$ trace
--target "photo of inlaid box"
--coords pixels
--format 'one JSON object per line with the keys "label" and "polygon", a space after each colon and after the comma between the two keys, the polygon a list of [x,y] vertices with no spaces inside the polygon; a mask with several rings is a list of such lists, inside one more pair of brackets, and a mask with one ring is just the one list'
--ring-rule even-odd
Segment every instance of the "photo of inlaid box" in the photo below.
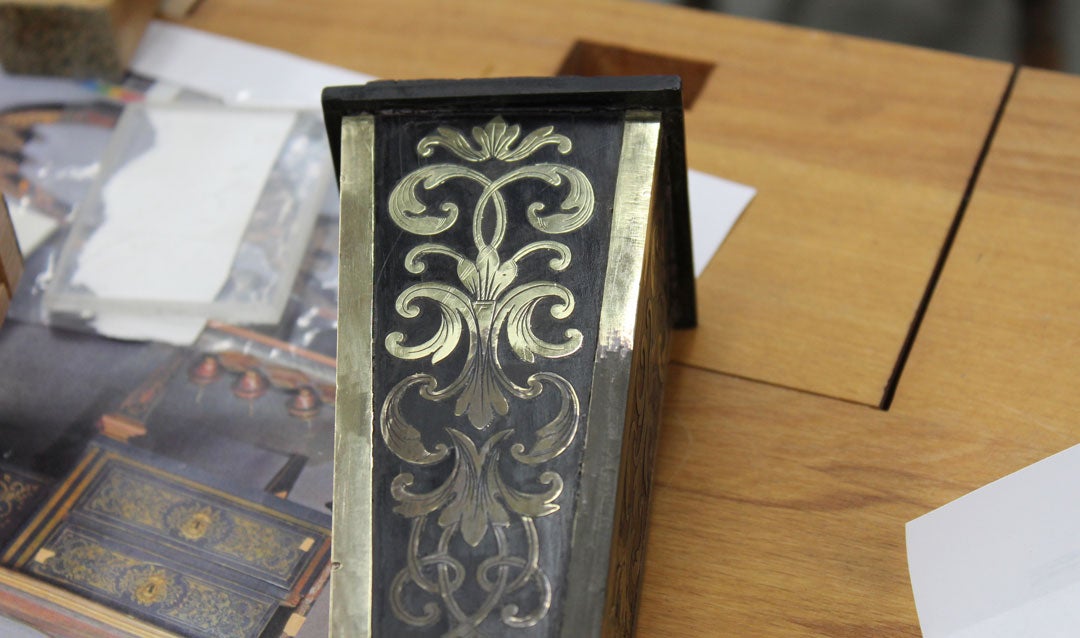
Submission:
{"label": "photo of inlaid box", "polygon": [[341,189],[341,251],[331,628],[334,636],[630,636],[641,577],[652,471],[671,328],[693,326],[695,312],[680,81],[672,77],[383,82],[324,90],[324,110]]}

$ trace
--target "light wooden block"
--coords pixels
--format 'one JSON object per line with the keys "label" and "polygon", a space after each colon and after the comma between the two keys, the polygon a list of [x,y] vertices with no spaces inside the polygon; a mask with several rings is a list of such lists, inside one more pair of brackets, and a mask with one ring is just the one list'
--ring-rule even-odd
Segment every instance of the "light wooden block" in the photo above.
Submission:
{"label": "light wooden block", "polygon": [[100,77],[114,79],[121,76],[134,53],[141,37],[158,4],[157,0],[0,0],[0,61],[7,73],[77,77]]}

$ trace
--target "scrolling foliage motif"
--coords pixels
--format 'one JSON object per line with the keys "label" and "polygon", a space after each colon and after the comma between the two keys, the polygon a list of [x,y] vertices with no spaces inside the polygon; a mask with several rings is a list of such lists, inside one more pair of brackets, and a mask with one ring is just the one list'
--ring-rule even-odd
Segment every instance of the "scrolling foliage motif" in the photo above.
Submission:
{"label": "scrolling foliage motif", "polygon": [[[438,308],[439,326],[429,338],[413,345],[401,331],[388,333],[384,346],[395,358],[441,362],[465,344],[462,370],[444,387],[433,374],[419,372],[403,378],[389,391],[380,412],[380,434],[391,452],[410,465],[430,466],[452,458],[453,465],[447,480],[430,492],[413,492],[414,475],[404,471],[390,485],[397,513],[412,520],[405,566],[392,581],[390,600],[393,613],[407,625],[429,627],[446,614],[451,628],[447,636],[479,636],[479,626],[497,609],[502,623],[511,628],[532,627],[546,616],[552,597],[550,581],[539,565],[540,541],[534,519],[556,513],[564,481],[556,471],[541,471],[538,489],[521,490],[507,482],[499,461],[507,455],[521,465],[540,467],[568,450],[578,431],[581,407],[574,387],[561,375],[539,369],[522,381],[509,376],[500,360],[500,344],[525,364],[570,356],[582,348],[582,332],[567,327],[560,342],[548,342],[533,331],[534,317],[543,306],[557,322],[571,317],[575,306],[574,294],[562,284],[544,280],[518,281],[522,261],[536,255],[546,255],[553,274],[568,269],[572,255],[567,245],[549,238],[528,243],[506,258],[501,251],[511,210],[503,189],[523,180],[539,180],[566,192],[557,210],[549,211],[541,201],[525,206],[524,217],[533,228],[550,235],[570,234],[588,222],[594,211],[594,189],[580,170],[560,163],[516,164],[549,144],[565,155],[572,150],[572,141],[547,125],[518,140],[521,130],[497,117],[484,126],[472,129],[473,142],[458,130],[442,126],[417,144],[417,154],[429,158],[439,146],[471,165],[450,163],[424,165],[402,178],[389,195],[389,215],[398,227],[417,236],[434,237],[454,226],[461,214],[457,205],[445,200],[434,209],[420,200],[417,190],[434,191],[451,180],[468,180],[481,190],[471,213],[472,246],[466,252],[429,240],[406,253],[403,267],[412,274],[423,274],[431,258],[449,259],[456,268],[458,282],[424,281],[405,288],[396,299],[396,312],[406,320],[420,316],[419,299]],[[465,431],[447,424],[444,439],[429,448],[420,431],[406,419],[401,402],[413,393],[430,403],[453,402],[453,413],[471,424]],[[512,427],[493,427],[511,408],[511,401],[528,402],[553,393],[560,407],[552,420],[534,431],[516,434]],[[466,564],[455,555],[452,542],[457,535],[476,550],[490,532],[495,542],[485,544],[474,576],[482,602],[464,608],[461,592],[467,578]],[[524,612],[505,598],[527,586],[540,600],[533,610]],[[407,590],[417,588],[442,602],[427,601],[419,612],[408,609]],[[422,541],[429,516],[442,528],[435,548],[424,550]],[[493,179],[475,168],[482,161],[505,171]],[[509,534],[525,538],[523,556],[512,552]]]}

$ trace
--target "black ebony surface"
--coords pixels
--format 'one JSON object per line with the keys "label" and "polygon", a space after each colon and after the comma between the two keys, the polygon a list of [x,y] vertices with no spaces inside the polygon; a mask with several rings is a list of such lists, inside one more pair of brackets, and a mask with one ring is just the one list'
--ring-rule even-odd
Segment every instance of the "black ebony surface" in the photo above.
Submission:
{"label": "black ebony surface", "polygon": [[[553,146],[544,146],[519,164],[556,163],[577,168],[590,180],[596,203],[590,220],[576,231],[558,235],[542,232],[525,221],[526,208],[533,202],[544,202],[546,211],[555,212],[569,191],[566,183],[554,187],[536,178],[507,184],[507,232],[498,252],[503,261],[528,244],[549,239],[563,243],[572,255],[569,267],[559,273],[550,269],[551,252],[534,254],[521,260],[516,278],[503,299],[518,285],[545,281],[565,286],[575,296],[575,311],[562,321],[551,318],[550,310],[557,300],[545,298],[533,313],[531,324],[538,337],[553,343],[565,342],[565,332],[573,328],[583,333],[583,345],[571,356],[527,362],[513,354],[505,328],[499,335],[498,359],[503,371],[517,384],[525,385],[530,374],[543,371],[561,375],[574,387],[583,410],[588,404],[607,257],[614,190],[623,129],[621,113],[578,113],[553,119],[549,114],[506,113],[506,124],[521,126],[521,137],[548,124],[573,141],[573,150],[564,156]],[[424,237],[404,231],[389,218],[388,199],[398,180],[421,166],[443,162],[466,164],[444,149],[436,149],[430,158],[418,157],[417,142],[443,125],[470,134],[474,127],[484,127],[493,117],[489,111],[472,115],[456,114],[452,117],[387,114],[376,119],[376,153],[385,169],[376,176],[374,360],[374,399],[377,410],[400,380],[420,371],[432,374],[445,389],[466,365],[467,334],[450,355],[432,366],[429,358],[410,361],[391,356],[383,345],[390,332],[404,332],[406,344],[419,344],[438,331],[441,322],[440,309],[433,300],[418,300],[419,317],[403,318],[396,307],[397,298],[407,287],[424,282],[447,284],[464,292],[454,261],[438,255],[426,259],[427,268],[420,274],[409,273],[403,265],[407,252],[421,243],[437,242],[457,250],[472,261],[478,257],[473,234],[473,206],[483,190],[478,184],[462,179],[451,180],[429,192],[417,187],[418,195],[433,210],[442,202],[456,203],[460,211],[456,225],[437,235]],[[497,447],[501,455],[493,465],[510,487],[532,493],[543,492],[542,473],[557,472],[565,483],[556,514],[536,518],[540,548],[540,565],[556,593],[546,617],[533,628],[514,630],[513,636],[548,636],[554,620],[559,618],[569,547],[585,423],[569,450],[549,462],[530,467],[515,461],[508,452],[515,443],[532,448],[536,431],[552,420],[561,406],[557,390],[548,385],[537,399],[520,400],[501,390],[509,401],[509,413],[480,428],[454,412],[455,401],[431,402],[410,391],[402,405],[403,413],[422,433],[429,450],[439,444],[452,445],[449,428],[466,435],[478,449],[502,430],[512,431]],[[440,635],[448,629],[446,614],[434,628],[411,628],[394,617],[388,597],[392,581],[405,565],[411,519],[395,514],[399,502],[392,494],[392,482],[402,473],[413,474],[412,493],[430,493],[444,483],[461,462],[454,455],[427,468],[404,463],[384,445],[374,446],[375,544],[376,567],[374,593],[375,635]],[[475,579],[478,566],[497,551],[495,533],[489,529],[476,547],[470,547],[461,534],[455,534],[449,548],[467,571],[465,583],[455,594],[467,614],[481,606],[486,596]],[[492,636],[508,629],[499,623],[498,608],[516,603],[523,613],[537,608],[541,593],[532,583],[509,594],[480,628]],[[519,523],[511,512],[506,547],[517,557],[528,553]],[[519,165],[493,159],[468,165],[494,180]],[[408,609],[416,611],[437,598],[409,585],[403,598]],[[440,511],[427,518],[422,539],[425,550],[436,546],[442,527],[436,523]],[[493,231],[493,207],[488,206],[484,233]]]}

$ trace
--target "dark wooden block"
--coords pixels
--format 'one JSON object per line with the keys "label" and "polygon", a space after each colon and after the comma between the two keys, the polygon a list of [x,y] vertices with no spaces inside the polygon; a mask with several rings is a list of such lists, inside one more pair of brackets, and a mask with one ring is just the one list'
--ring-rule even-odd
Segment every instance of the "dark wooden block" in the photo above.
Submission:
{"label": "dark wooden block", "polygon": [[366,86],[326,89],[323,103],[342,190],[341,258],[331,631],[337,636],[556,636],[629,635],[633,629],[661,398],[671,325],[692,325],[695,317],[686,191],[680,86],[676,77],[372,83]]}

